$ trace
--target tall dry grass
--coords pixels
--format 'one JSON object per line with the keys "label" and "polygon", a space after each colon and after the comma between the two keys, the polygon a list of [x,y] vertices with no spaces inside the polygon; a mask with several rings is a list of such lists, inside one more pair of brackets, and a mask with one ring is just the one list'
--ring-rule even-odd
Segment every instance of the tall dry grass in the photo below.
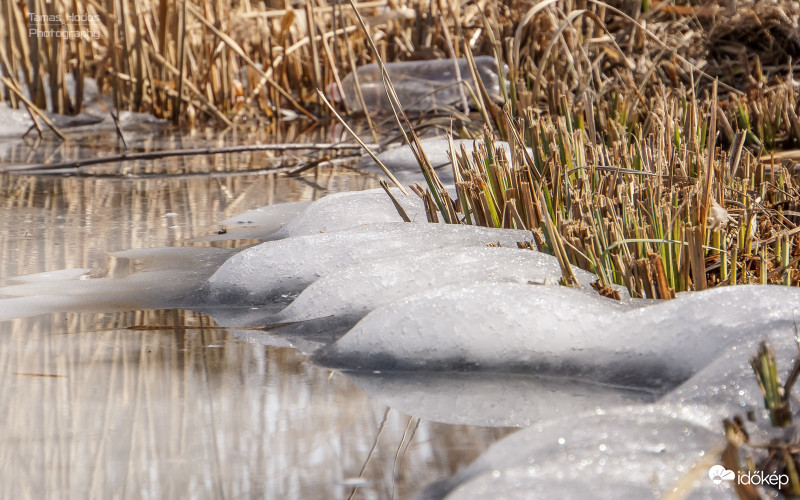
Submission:
{"label": "tall dry grass", "polygon": [[[26,88],[34,106],[60,113],[78,113],[84,103],[83,78],[96,78],[102,91],[112,94],[115,108],[150,113],[179,122],[198,114],[226,125],[246,119],[277,118],[289,112],[314,120],[319,106],[314,90],[339,85],[343,74],[355,66],[372,61],[349,4],[308,1],[301,7],[289,8],[282,2],[254,2],[194,0],[183,2],[139,0],[103,1],[37,0],[33,2],[6,2],[0,21],[0,38],[8,49],[1,52],[0,69],[20,88]],[[384,56],[390,60],[444,55],[436,46],[446,27],[431,21],[430,8],[436,9],[438,4],[414,0],[375,0],[358,3]],[[79,34],[74,37],[44,37],[29,32],[31,28],[42,31],[66,29]],[[20,106],[19,97],[6,84],[0,87],[3,100]],[[81,24],[66,22],[69,15],[86,16]],[[66,24],[41,20],[44,16],[56,16]]]}
{"label": "tall dry grass", "polygon": [[[110,0],[96,1],[6,2],[0,21],[0,37],[8,49],[0,57],[0,70],[13,81],[0,85],[1,98],[15,106],[25,105],[11,87],[26,89],[33,105],[60,113],[77,113],[84,103],[83,78],[95,78],[102,91],[112,94],[115,108],[146,112],[182,123],[198,116],[225,125],[250,120],[274,120],[286,116],[302,116],[311,120],[328,114],[314,90],[335,88],[353,67],[376,61],[367,41],[372,38],[383,61],[423,59],[490,54],[509,66],[509,79],[503,95],[517,111],[532,106],[545,113],[558,114],[564,103],[574,108],[587,100],[614,105],[622,99],[623,125],[639,123],[655,99],[666,97],[683,88],[693,89],[698,97],[710,89],[712,78],[720,78],[720,103],[727,112],[723,130],[729,139],[738,123],[754,132],[749,140],[783,148],[800,140],[795,97],[791,107],[774,105],[785,102],[783,83],[791,79],[793,61],[800,57],[799,8],[795,2],[739,2],[722,5],[689,2],[678,5],[592,0],[499,1],[411,0],[372,0],[355,4],[365,21],[366,31],[362,29],[349,2],[311,1],[292,7],[282,2]],[[65,38],[31,36],[29,29],[62,29],[59,23],[41,21],[42,16],[58,16],[79,37]],[[481,89],[474,89],[484,117],[492,117],[494,127],[503,128],[493,103],[485,102]],[[85,16],[86,22],[66,22],[68,15]]]}
{"label": "tall dry grass", "polygon": [[[634,296],[670,298],[677,292],[738,283],[779,283],[795,286],[800,278],[797,234],[798,180],[794,151],[772,156],[771,150],[799,145],[798,94],[790,61],[797,47],[787,43],[776,54],[745,35],[755,30],[751,16],[762,15],[757,28],[760,42],[798,37],[798,7],[779,4],[741,5],[723,28],[713,22],[722,8],[683,6],[638,7],[632,12],[594,0],[583,2],[540,2],[530,8],[517,24],[487,21],[498,54],[504,54],[510,68],[503,106],[494,103],[478,88],[475,100],[485,123],[484,144],[474,155],[452,149],[458,199],[453,201],[422,157],[419,161],[429,186],[415,189],[425,200],[430,221],[533,229],[538,249],[555,255],[561,263],[566,284],[574,284],[570,263],[597,273],[600,293],[614,295],[611,284],[625,285]],[[725,60],[728,73],[722,75],[719,54],[736,48],[742,51],[740,61]],[[511,142],[511,158],[494,145],[500,139]],[[732,26],[738,27],[740,38],[729,41]]]}

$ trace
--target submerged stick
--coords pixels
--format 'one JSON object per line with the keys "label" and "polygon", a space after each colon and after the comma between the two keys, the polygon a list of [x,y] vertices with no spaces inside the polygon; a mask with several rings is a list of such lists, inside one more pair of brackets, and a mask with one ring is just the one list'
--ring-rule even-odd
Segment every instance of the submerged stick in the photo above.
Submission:
{"label": "submerged stick", "polygon": [[[391,407],[387,407],[374,441],[372,447],[369,452],[358,476],[358,480],[363,479],[365,472],[377,448],[380,439],[384,431],[389,418]],[[358,484],[353,489],[348,497],[348,500],[352,500],[358,490]]]}
{"label": "submerged stick", "polygon": [[351,150],[360,148],[359,144],[345,143],[287,143],[283,144],[271,144],[236,146],[212,148],[183,149],[168,151],[158,151],[154,152],[123,154],[105,157],[84,159],[50,164],[0,166],[0,172],[10,172],[46,170],[59,170],[126,161],[159,159],[169,157],[222,154],[259,151],[286,151],[309,150]]}

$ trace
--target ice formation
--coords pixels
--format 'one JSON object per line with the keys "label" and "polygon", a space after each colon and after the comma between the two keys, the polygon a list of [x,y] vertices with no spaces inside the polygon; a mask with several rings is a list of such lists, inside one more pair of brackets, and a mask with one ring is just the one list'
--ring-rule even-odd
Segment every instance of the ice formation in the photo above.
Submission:
{"label": "ice formation", "polygon": [[721,433],[670,417],[658,408],[624,408],[605,415],[585,414],[573,419],[555,419],[532,425],[496,444],[470,466],[449,480],[429,486],[417,499],[447,499],[496,498],[530,499],[545,498],[572,499],[598,498],[638,500],[659,497],[677,486],[684,493],[692,492],[691,498],[730,498],[723,490],[716,487],[707,475],[707,469],[716,463],[711,450],[720,451]]}
{"label": "ice formation", "polygon": [[[557,286],[562,273],[555,258],[538,252],[507,247],[470,247],[452,246],[421,253],[414,252],[380,259],[355,265],[338,272],[324,275],[305,289],[295,301],[280,314],[281,321],[297,321],[332,315],[363,315],[379,306],[431,289],[435,289],[449,284],[462,286],[479,282],[534,284]],[[590,283],[596,280],[595,276],[575,267],[574,271],[585,291],[591,290]]]}
{"label": "ice formation", "polygon": [[[762,326],[762,333],[721,349],[719,354],[691,378],[653,404],[614,408],[576,414],[573,419],[558,418],[535,423],[495,444],[470,466],[449,479],[429,486],[418,496],[418,500],[478,498],[550,498],[583,499],[590,490],[593,497],[629,499],[662,498],[670,492],[679,492],[682,498],[701,499],[738,499],[730,485],[716,485],[708,478],[708,470],[719,462],[721,453],[726,444],[721,423],[722,419],[753,412],[757,421],[748,427],[754,442],[768,442],[768,419],[749,362],[761,338],[769,338],[775,346],[778,356],[778,366],[788,370],[797,351],[791,328],[777,327],[765,322]],[[760,290],[748,292],[759,296]]]}
{"label": "ice formation", "polygon": [[[318,360],[344,369],[369,394],[414,416],[446,422],[527,427],[503,440],[464,471],[423,491],[420,498],[585,498],[587,491],[600,498],[656,498],[679,486],[692,498],[729,498],[732,492],[715,486],[706,476],[725,444],[720,419],[758,409],[762,401],[748,364],[758,339],[768,339],[779,347],[781,367],[790,367],[794,314],[800,293],[783,287],[730,287],[682,295],[670,302],[630,301],[619,303],[588,292],[589,274],[578,273],[583,286],[578,290],[530,283],[555,284],[561,271],[549,256],[513,248],[464,248],[459,245],[420,251],[417,246],[388,256],[370,253],[333,268],[323,259],[317,266],[319,276],[277,318],[292,321],[331,316],[364,318],[328,349],[322,340]],[[326,234],[361,238],[364,232],[387,232],[386,223]],[[756,411],[760,427],[764,428],[764,412]],[[302,223],[287,225],[302,235]]]}
{"label": "ice formation", "polygon": [[[8,299],[0,300],[0,318],[29,313],[35,309],[110,308],[116,302],[184,306],[211,312],[219,323],[251,342],[298,347],[325,364],[343,369],[370,395],[411,415],[451,423],[526,427],[501,441],[465,470],[424,490],[420,498],[587,498],[657,498],[679,486],[691,498],[728,498],[732,490],[719,489],[706,475],[725,443],[720,420],[761,408],[761,397],[748,363],[758,341],[765,338],[775,344],[781,368],[788,370],[795,349],[793,334],[800,293],[795,287],[739,286],[682,294],[673,301],[613,300],[598,296],[588,287],[594,276],[578,270],[579,290],[556,285],[561,273],[553,257],[517,247],[516,242],[530,239],[530,232],[425,223],[424,209],[417,198],[396,195],[414,222],[404,223],[382,190],[331,196],[313,203],[267,208],[227,220],[231,232],[214,238],[256,237],[267,241],[229,256],[229,251],[186,248],[121,252],[117,257],[144,261],[139,273],[119,279],[85,279],[85,269],[23,278],[0,290]],[[247,333],[246,326],[268,322],[299,322],[270,332]],[[756,410],[756,433],[764,438],[765,414]],[[267,306],[293,300],[282,312]],[[55,296],[53,288],[71,293]]]}
{"label": "ice formation", "polygon": [[[85,78],[83,85],[82,112],[77,115],[62,115],[45,111],[45,115],[60,129],[80,128],[84,131],[97,130],[113,130],[114,122],[107,110],[114,107],[110,97],[99,92],[96,81],[90,78]],[[4,103],[0,103],[0,138],[19,138],[33,126],[33,121],[29,113],[23,108],[15,109],[11,108]],[[122,111],[118,123],[123,129],[142,125],[165,124],[165,120],[155,118],[152,114]],[[75,95],[75,82],[71,73],[67,73],[65,77],[69,96]],[[43,79],[47,104],[43,109],[52,109],[51,94],[49,90],[49,80]],[[23,86],[23,91],[27,92],[27,86]]]}
{"label": "ice formation", "polygon": [[528,285],[488,283],[469,286],[450,286],[436,289],[377,308],[368,315],[324,355],[325,362],[341,368],[361,369],[446,370],[461,367],[502,370],[517,370],[571,374],[616,383],[656,387],[684,380],[701,369],[727,346],[756,334],[766,334],[762,327],[787,328],[793,324],[792,314],[800,299],[800,291],[778,287],[727,287],[694,294],[684,294],[675,300],[640,308],[629,309],[613,301],[564,287],[533,287]]}
{"label": "ice formation", "polygon": [[10,284],[0,287],[0,296],[8,297],[0,300],[0,321],[58,311],[83,311],[106,312],[117,310],[146,309],[156,309],[171,305],[181,305],[224,260],[231,254],[230,250],[196,247],[172,247],[168,248],[130,250],[117,252],[112,255],[120,261],[137,260],[138,273],[111,279],[94,277],[91,269],[72,269],[34,274],[13,278]]}
{"label": "ice formation", "polygon": [[[450,59],[394,62],[385,64],[399,101],[407,111],[429,111],[435,108],[457,105],[463,100],[467,100],[469,94],[459,86],[455,67],[458,63],[461,81],[468,82],[474,91],[478,88],[472,78],[469,64],[465,58],[456,60]],[[367,108],[372,111],[391,111],[392,107],[386,96],[380,67],[376,64],[369,64],[358,68],[356,72],[360,91]],[[476,72],[490,95],[499,99],[500,83],[495,58],[488,56],[479,56],[475,58]],[[344,95],[350,108],[356,110],[362,109],[360,100],[357,96],[356,77],[351,73],[342,80]],[[337,87],[332,85],[332,97],[338,101],[343,100]]]}
{"label": "ice formation", "polygon": [[489,229],[469,226],[442,225],[400,222],[394,223],[372,224],[333,232],[293,237],[267,242],[243,251],[229,259],[208,281],[206,289],[210,302],[260,302],[279,294],[300,290],[322,275],[382,257],[406,254],[451,246],[485,246],[490,243],[499,243],[504,246],[516,246],[517,242],[529,239],[531,234],[526,231]]}
{"label": "ice formation", "polygon": [[[395,176],[403,184],[410,184],[417,182],[426,185],[417,161],[409,145],[399,145],[382,152],[377,155],[381,161]],[[451,185],[454,181],[454,175],[450,160],[450,142],[444,137],[434,137],[422,140],[421,144],[430,162],[441,182]],[[463,148],[470,155],[475,149],[476,143],[483,143],[479,140],[454,139],[453,144],[458,153]],[[497,141],[495,146],[502,147],[508,160],[513,163],[510,146],[507,142]],[[366,158],[361,162],[365,168],[378,172],[378,168],[370,158]]]}
{"label": "ice formation", "polygon": [[467,372],[414,372],[408,373],[359,371],[347,373],[367,394],[389,406],[419,418],[440,422],[495,427],[524,427],[550,419],[569,418],[574,415],[604,408],[622,407],[655,401],[656,397],[652,392],[624,387],[608,385],[575,378],[503,373]]}
{"label": "ice formation", "polygon": [[[273,234],[271,239],[278,239],[294,236],[310,235],[352,228],[368,224],[388,222],[402,222],[403,220],[385,192],[381,188],[367,191],[339,193],[327,196],[312,204]],[[395,187],[392,192],[412,222],[426,222],[426,217],[423,202],[416,196],[405,196]]]}
{"label": "ice formation", "polygon": [[291,220],[300,214],[310,206],[312,202],[292,202],[266,206],[244,212],[225,220],[219,224],[226,229],[220,234],[200,238],[199,241],[220,241],[234,239],[267,239]]}

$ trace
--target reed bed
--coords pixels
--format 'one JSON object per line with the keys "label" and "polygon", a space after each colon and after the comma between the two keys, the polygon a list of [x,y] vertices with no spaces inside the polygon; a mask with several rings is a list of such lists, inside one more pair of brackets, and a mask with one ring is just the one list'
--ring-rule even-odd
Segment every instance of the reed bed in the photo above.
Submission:
{"label": "reed bed", "polygon": [[[561,264],[564,284],[576,285],[570,263],[598,274],[598,291],[614,297],[613,285],[624,285],[633,296],[669,299],[679,292],[740,283],[798,284],[798,181],[791,152],[782,161],[766,151],[796,145],[800,126],[789,44],[780,58],[768,53],[771,63],[787,62],[786,73],[765,76],[756,45],[730,41],[727,46],[739,43],[751,71],[744,74],[729,63],[730,75],[709,74],[699,56],[709,54],[705,40],[715,40],[715,31],[691,31],[678,46],[674,35],[687,26],[680,16],[692,12],[692,23],[702,26],[699,8],[687,6],[649,14],[644,5],[636,17],[608,4],[589,1],[595,8],[566,10],[570,2],[542,2],[532,7],[517,26],[504,51],[509,68],[504,107],[491,102],[483,88],[472,94],[485,122],[482,146],[473,154],[451,148],[458,199],[453,201],[422,154],[417,156],[428,184],[414,189],[425,201],[430,221],[532,229],[538,249],[555,255]],[[777,3],[763,13],[765,19],[789,15]],[[751,22],[737,11],[731,22],[742,26]],[[501,139],[510,142],[510,158],[495,143]],[[397,122],[413,129],[403,112],[399,108]],[[502,39],[501,23],[495,23],[494,41]],[[527,29],[536,36],[522,44]],[[410,130],[410,141],[415,150],[416,135]],[[796,9],[792,32],[797,35]],[[629,37],[618,25],[629,26]],[[692,40],[700,32],[704,40]]]}
{"label": "reed bed", "polygon": [[[787,100],[782,82],[791,79],[793,61],[800,57],[799,5],[788,2],[739,2],[725,6],[688,3],[677,5],[591,0],[548,0],[536,3],[522,0],[458,2],[454,0],[373,0],[355,3],[314,0],[295,5],[283,2],[108,0],[7,2],[0,20],[0,38],[8,49],[0,57],[0,69],[6,78],[0,86],[0,98],[14,106],[26,106],[61,113],[79,113],[87,100],[97,98],[84,92],[84,78],[95,79],[101,92],[111,95],[114,109],[145,112],[180,123],[211,120],[221,126],[299,116],[313,121],[329,115],[315,89],[332,92],[353,68],[377,60],[367,41],[371,39],[384,62],[491,54],[508,67],[508,81],[503,93],[516,115],[530,106],[551,114],[583,102],[609,103],[624,115],[621,125],[642,123],[652,99],[665,98],[683,86],[702,94],[714,78],[720,78],[720,103],[727,112],[726,136],[743,121],[753,130],[748,140],[786,148],[800,141],[796,109],[776,105]],[[478,109],[502,131],[504,121],[479,88],[473,89]],[[29,104],[22,101],[18,92],[24,88]],[[358,22],[356,10],[363,16],[364,27]]]}
{"label": "reed bed", "polygon": [[597,111],[594,115],[538,115],[529,108],[522,119],[514,119],[505,108],[506,129],[511,137],[511,157],[496,143],[497,135],[488,129],[475,152],[453,148],[457,201],[434,179],[427,188],[415,189],[426,201],[430,220],[533,230],[537,249],[555,255],[563,266],[565,284],[574,284],[569,264],[597,273],[599,289],[609,292],[612,284],[624,285],[635,297],[672,298],[677,291],[700,290],[725,284],[756,283],[799,284],[798,175],[790,161],[787,166],[766,155],[760,158],[745,146],[746,131],[736,131],[731,146],[721,147],[716,139],[718,103],[715,92],[711,101],[673,100],[666,106],[653,108],[647,119],[663,125],[650,133],[625,133],[611,139],[585,125],[602,117]]}
{"label": "reed bed", "polygon": [[[319,104],[314,89],[341,85],[341,73],[372,60],[349,4],[312,1],[293,7],[280,2],[268,2],[191,0],[184,2],[140,0],[35,1],[31,2],[6,2],[0,21],[0,37],[7,48],[0,59],[0,70],[9,79],[0,86],[0,98],[14,106],[26,106],[14,89],[26,89],[31,106],[59,113],[78,113],[85,104],[84,78],[96,79],[101,92],[113,95],[114,109],[146,112],[181,123],[200,117],[225,125],[256,119],[270,121],[285,116],[301,116],[316,121]],[[419,0],[369,0],[356,5],[365,16],[383,56],[388,59],[427,58],[445,55],[432,41],[442,39],[445,26],[437,24],[429,9],[437,5]]]}

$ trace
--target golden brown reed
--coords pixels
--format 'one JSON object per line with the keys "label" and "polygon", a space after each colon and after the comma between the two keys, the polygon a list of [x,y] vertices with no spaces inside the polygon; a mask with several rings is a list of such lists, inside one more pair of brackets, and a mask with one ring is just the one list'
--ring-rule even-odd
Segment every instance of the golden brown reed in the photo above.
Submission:
{"label": "golden brown reed", "polygon": [[[285,110],[314,119],[319,106],[314,89],[340,85],[340,73],[372,60],[349,5],[308,1],[305,8],[288,8],[283,2],[253,3],[249,2],[196,0],[180,2],[142,0],[102,1],[57,0],[32,2],[6,2],[0,21],[0,38],[9,49],[0,58],[1,71],[27,90],[35,106],[59,113],[78,113],[83,105],[83,78],[96,78],[102,91],[112,94],[116,109],[145,112],[182,122],[197,114],[227,125],[247,117],[279,118]],[[389,59],[440,56],[443,52],[431,49],[441,37],[442,26],[414,19],[429,12],[429,3],[418,0],[374,0],[358,3],[384,56]],[[57,37],[28,32],[31,28],[44,32],[67,30],[74,35]],[[3,86],[2,98],[17,107],[20,99]],[[85,16],[82,23],[65,22],[75,15]]]}
{"label": "golden brown reed", "polygon": [[[303,116],[312,120],[327,113],[315,91],[341,86],[342,76],[358,65],[376,61],[366,41],[371,37],[384,61],[492,54],[510,67],[506,96],[518,111],[530,106],[558,115],[564,100],[573,107],[590,98],[596,105],[626,97],[625,120],[634,124],[656,100],[687,86],[699,96],[710,87],[712,77],[720,77],[720,101],[729,114],[739,109],[750,116],[755,139],[786,147],[787,137],[795,144],[800,138],[796,109],[783,107],[784,98],[773,91],[790,77],[789,65],[800,56],[799,7],[795,3],[743,1],[728,5],[676,5],[585,0],[507,1],[472,1],[373,0],[356,3],[368,30],[362,30],[349,3],[314,0],[294,9],[283,2],[262,3],[198,0],[175,2],[145,0],[101,1],[6,2],[0,21],[0,38],[10,50],[1,52],[0,70],[19,87],[26,89],[34,106],[60,113],[78,113],[83,103],[83,77],[96,78],[102,91],[112,94],[117,110],[143,111],[179,122],[193,121],[196,115],[225,125],[255,118],[273,120],[286,116]],[[77,14],[86,22],[65,22],[64,28],[80,35],[68,38],[31,35],[29,29],[62,30],[61,24],[41,21],[42,16],[56,16],[63,21]],[[8,85],[1,85],[2,98],[15,106],[24,104]],[[722,129],[729,137],[739,121],[727,117]],[[483,112],[501,126],[491,104]],[[484,100],[479,89],[474,89],[479,102]]]}

